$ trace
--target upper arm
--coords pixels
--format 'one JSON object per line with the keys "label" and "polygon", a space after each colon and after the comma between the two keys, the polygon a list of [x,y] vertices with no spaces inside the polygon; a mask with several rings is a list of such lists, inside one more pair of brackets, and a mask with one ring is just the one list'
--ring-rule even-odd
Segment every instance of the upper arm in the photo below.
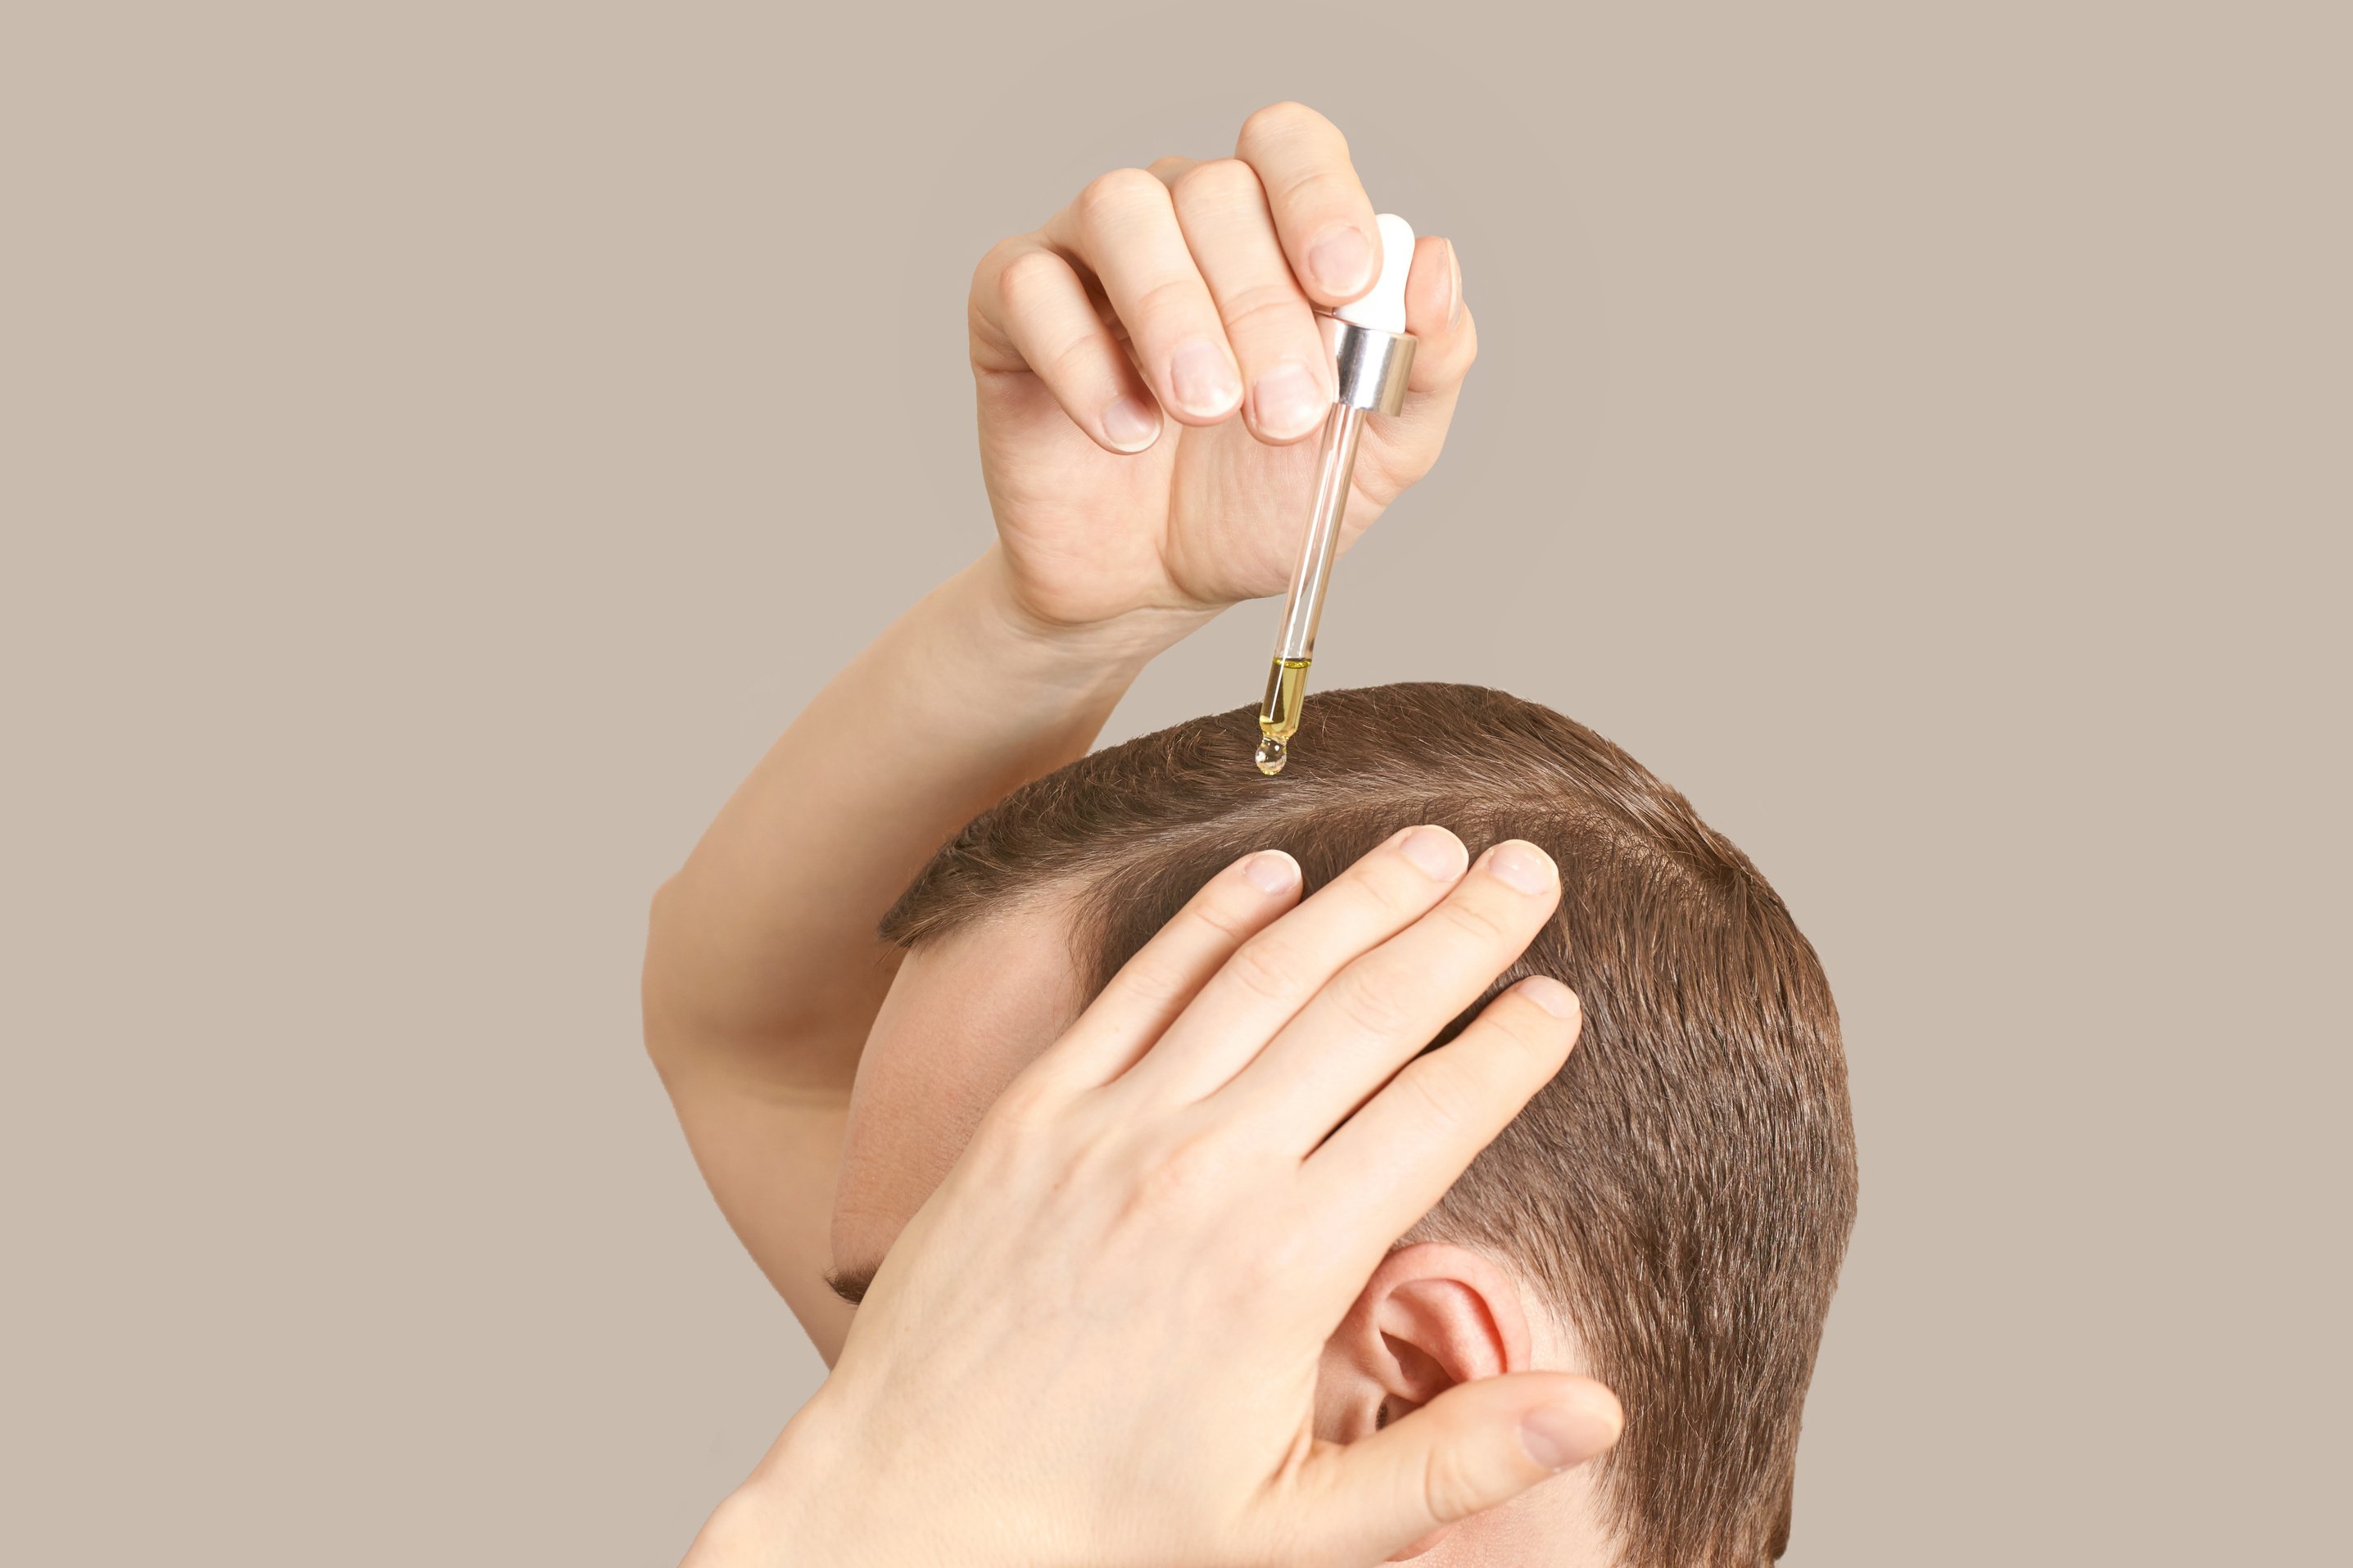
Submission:
{"label": "upper arm", "polygon": [[838,1355],[850,1322],[851,1310],[826,1283],[831,1263],[831,1218],[848,1110],[849,1088],[791,1086],[765,1081],[708,1059],[682,1061],[657,1051],[656,1058],[699,1169],[735,1235],[796,1315],[828,1366]]}
{"label": "upper arm", "polygon": [[646,1046],[670,1099],[699,1169],[731,1227],[831,1365],[848,1331],[852,1309],[825,1281],[831,1264],[831,1221],[851,1089],[866,1032],[898,966],[899,952],[874,942],[871,965],[838,967],[826,1011],[751,1026],[729,1026],[711,1012],[702,963],[712,948],[711,921],[692,902],[681,906],[674,879],[657,893],[651,918],[642,996]]}

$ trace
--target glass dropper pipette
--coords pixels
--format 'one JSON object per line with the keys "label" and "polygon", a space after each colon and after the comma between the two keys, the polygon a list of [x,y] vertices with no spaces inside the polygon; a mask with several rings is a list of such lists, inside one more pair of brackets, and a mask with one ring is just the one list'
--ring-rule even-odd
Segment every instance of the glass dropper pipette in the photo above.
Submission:
{"label": "glass dropper pipette", "polygon": [[1395,415],[1402,405],[1417,340],[1406,332],[1404,296],[1414,247],[1413,229],[1394,213],[1377,216],[1382,260],[1379,280],[1366,295],[1317,319],[1335,366],[1335,399],[1322,433],[1314,503],[1293,575],[1260,715],[1261,739],[1254,757],[1260,771],[1271,776],[1281,772],[1288,757],[1288,744],[1299,726],[1322,605],[1338,546],[1360,436],[1368,412]]}

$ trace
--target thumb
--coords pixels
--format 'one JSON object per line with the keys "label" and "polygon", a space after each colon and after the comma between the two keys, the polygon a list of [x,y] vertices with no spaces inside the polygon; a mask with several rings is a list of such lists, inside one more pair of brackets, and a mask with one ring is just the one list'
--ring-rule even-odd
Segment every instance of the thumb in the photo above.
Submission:
{"label": "thumb", "polygon": [[1312,1540],[1343,1533],[1333,1544],[1374,1561],[1430,1532],[1508,1500],[1552,1476],[1594,1458],[1617,1441],[1625,1421],[1616,1395],[1594,1379],[1563,1373],[1534,1373],[1488,1378],[1457,1385],[1409,1416],[1356,1443],[1326,1450],[1331,1468],[1317,1489],[1319,1519],[1305,1521],[1301,1536]]}

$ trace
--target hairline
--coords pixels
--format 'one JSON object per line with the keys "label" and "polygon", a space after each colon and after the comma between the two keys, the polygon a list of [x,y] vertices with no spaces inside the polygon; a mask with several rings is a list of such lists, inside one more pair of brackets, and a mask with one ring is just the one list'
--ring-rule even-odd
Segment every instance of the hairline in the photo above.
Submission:
{"label": "hairline", "polygon": [[[1718,1016],[1715,1003],[1662,1019],[1671,1040],[1695,1030],[1704,1055],[1677,1068],[1698,1089],[1770,1093],[1802,1118],[1762,1144],[1743,1143],[1778,1197],[1818,1203],[1825,1222],[1796,1237],[1804,1268],[1791,1275],[1769,1263],[1756,1287],[1788,1309],[1803,1335],[1676,1323],[1705,1282],[1672,1258],[1662,1277],[1609,1268],[1610,1250],[1647,1245],[1611,1200],[1622,1173],[1676,1163],[1675,1142],[1605,1143],[1591,1174],[1600,1253],[1589,1254],[1584,1225],[1567,1214],[1517,1241],[1485,1152],[1450,1193],[1400,1240],[1452,1240],[1458,1219],[1484,1254],[1498,1250],[1583,1357],[1611,1356],[1693,1418],[1704,1443],[1737,1443],[1741,1490],[1724,1494],[1678,1458],[1694,1451],[1657,1436],[1617,1451],[1600,1466],[1599,1503],[1627,1560],[1657,1568],[1670,1560],[1637,1544],[1637,1524],[1659,1526],[1682,1548],[1750,1541],[1777,1556],[1785,1548],[1800,1413],[1854,1215],[1855,1154],[1838,1017],[1819,956],[1757,866],[1673,788],[1607,738],[1550,710],[1490,689],[1416,684],[1329,692],[1319,712],[1334,748],[1303,747],[1303,759],[1335,770],[1261,789],[1226,772],[1228,748],[1254,739],[1253,710],[1205,716],[1101,752],[1021,788],[976,818],[928,861],[882,922],[882,936],[910,951],[1042,896],[1067,899],[1071,948],[1092,994],[1115,960],[1136,950],[1222,866],[1257,847],[1295,847],[1318,888],[1398,826],[1443,822],[1476,846],[1511,836],[1567,844],[1585,863],[1567,889],[1570,905],[1605,890],[1681,927],[1703,944],[1701,963],[1730,962],[1731,1007],[1760,1006],[1780,1021]],[[1663,1360],[1644,1336],[1662,1310],[1670,1348],[1752,1352],[1779,1397],[1772,1406],[1731,1404],[1687,1362]],[[1601,942],[1569,942],[1564,910],[1535,942],[1595,952],[1640,999],[1647,951],[1607,912]],[[1649,1010],[1639,999],[1624,1019],[1609,1005],[1588,1005],[1595,1064],[1620,1059],[1602,1047]],[[1528,1110],[1554,1136],[1584,1114],[1541,1092]],[[1762,1045],[1767,1082],[1717,1080],[1748,1045]],[[1614,1104],[1638,1094],[1639,1077],[1589,1064]],[[1575,1145],[1514,1143],[1497,1157],[1508,1163]],[[1759,1259],[1759,1235],[1736,1225],[1725,1240]],[[1588,1342],[1578,1313],[1597,1312],[1601,1337]],[[1445,744],[1433,746],[1424,731],[1443,716]],[[1523,1137],[1516,1120],[1497,1143]]]}
{"label": "hairline", "polygon": [[[1068,869],[1008,889],[985,903],[942,894],[940,901],[954,907],[919,916],[919,929],[906,937],[883,937],[905,953],[917,952],[1040,910],[1060,916],[1061,933],[1082,988],[1081,1015],[1102,991],[1088,980],[1103,957],[1088,940],[1087,908],[1120,873],[1145,860],[1149,849],[1123,844],[1123,852],[1092,872]],[[1441,1202],[1388,1245],[1391,1252],[1417,1244],[1440,1242],[1474,1252],[1503,1270],[1519,1289],[1521,1308],[1539,1311],[1582,1366],[1585,1362],[1582,1335],[1568,1314],[1567,1306],[1525,1261],[1460,1227],[1444,1226]],[[881,1265],[879,1261],[854,1268],[828,1270],[824,1280],[834,1294],[853,1307],[861,1304]],[[1232,818],[1214,817],[1155,837],[1194,837]]]}

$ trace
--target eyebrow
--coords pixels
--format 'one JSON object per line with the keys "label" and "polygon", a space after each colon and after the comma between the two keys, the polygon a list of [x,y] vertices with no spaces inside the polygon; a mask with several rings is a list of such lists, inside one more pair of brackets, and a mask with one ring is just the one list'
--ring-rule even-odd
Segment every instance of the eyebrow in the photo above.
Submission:
{"label": "eyebrow", "polygon": [[871,1285],[876,1271],[871,1268],[855,1271],[829,1270],[824,1277],[826,1284],[839,1297],[852,1307],[860,1305]]}

